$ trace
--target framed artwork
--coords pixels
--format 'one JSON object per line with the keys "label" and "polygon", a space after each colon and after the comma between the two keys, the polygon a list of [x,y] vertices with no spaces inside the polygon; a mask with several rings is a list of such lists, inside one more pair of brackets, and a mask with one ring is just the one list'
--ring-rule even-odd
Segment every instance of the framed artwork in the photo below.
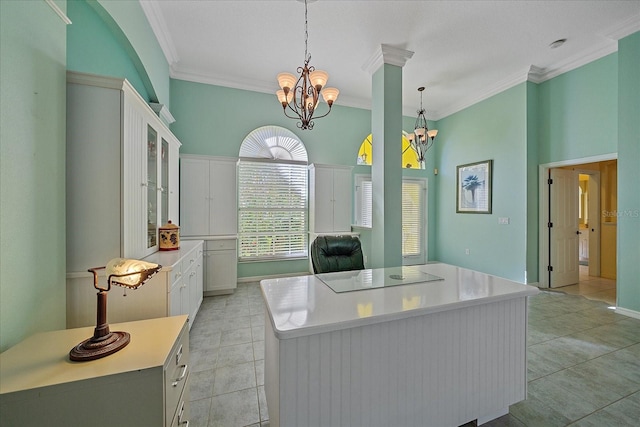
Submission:
{"label": "framed artwork", "polygon": [[475,213],[490,214],[492,207],[492,160],[488,160],[479,162],[457,166],[456,205],[456,213]]}

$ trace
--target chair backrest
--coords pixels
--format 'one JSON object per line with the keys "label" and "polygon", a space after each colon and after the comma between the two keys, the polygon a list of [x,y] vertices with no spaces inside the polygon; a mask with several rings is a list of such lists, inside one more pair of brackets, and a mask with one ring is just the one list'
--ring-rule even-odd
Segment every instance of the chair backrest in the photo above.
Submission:
{"label": "chair backrest", "polygon": [[351,235],[328,235],[326,236],[318,236],[313,242],[311,246],[311,256],[314,273],[321,273],[364,269],[363,255],[359,238]]}

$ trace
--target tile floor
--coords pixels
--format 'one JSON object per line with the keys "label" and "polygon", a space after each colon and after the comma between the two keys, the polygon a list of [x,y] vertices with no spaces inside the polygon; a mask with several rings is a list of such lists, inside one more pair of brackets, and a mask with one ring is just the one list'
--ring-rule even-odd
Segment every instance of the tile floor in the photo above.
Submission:
{"label": "tile floor", "polygon": [[[544,291],[530,299],[528,350],[528,399],[512,406],[509,414],[484,425],[492,427],[515,426],[636,427],[640,418],[640,320],[616,314],[608,308],[608,303],[561,292]],[[263,385],[264,333],[264,313],[258,283],[240,284],[234,295],[205,298],[191,331],[191,427],[256,427],[269,425]]]}
{"label": "tile floor", "polygon": [[579,280],[579,284],[558,288],[557,290],[570,294],[581,295],[588,299],[604,301],[612,305],[616,305],[616,282],[615,280],[598,277],[588,276],[588,266],[580,265]]}

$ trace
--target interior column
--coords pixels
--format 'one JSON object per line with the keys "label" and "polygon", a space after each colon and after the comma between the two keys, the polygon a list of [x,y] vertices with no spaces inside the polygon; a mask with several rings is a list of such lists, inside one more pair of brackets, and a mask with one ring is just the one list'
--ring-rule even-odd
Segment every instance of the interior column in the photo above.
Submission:
{"label": "interior column", "polygon": [[402,68],[408,59],[412,57],[413,52],[388,46],[383,44],[370,60],[364,66],[372,75],[372,225],[371,268],[402,266],[402,166],[401,162],[402,108]]}

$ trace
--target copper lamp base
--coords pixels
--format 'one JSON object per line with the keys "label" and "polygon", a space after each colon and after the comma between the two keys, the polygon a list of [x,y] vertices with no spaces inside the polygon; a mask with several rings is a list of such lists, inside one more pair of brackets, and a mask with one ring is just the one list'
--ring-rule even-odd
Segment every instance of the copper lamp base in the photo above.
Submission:
{"label": "copper lamp base", "polygon": [[130,334],[126,332],[117,331],[115,332],[111,332],[106,336],[99,339],[92,337],[80,343],[70,350],[69,356],[72,361],[86,361],[98,359],[114,353],[120,350],[130,343]]}

